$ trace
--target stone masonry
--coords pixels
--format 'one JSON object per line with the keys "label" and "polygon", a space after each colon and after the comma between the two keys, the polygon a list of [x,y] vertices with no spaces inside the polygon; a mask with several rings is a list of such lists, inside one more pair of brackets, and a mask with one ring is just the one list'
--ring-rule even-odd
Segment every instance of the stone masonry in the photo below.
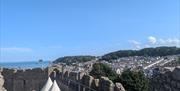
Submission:
{"label": "stone masonry", "polygon": [[[50,68],[42,69],[38,68],[34,69],[21,70],[7,69],[3,69],[2,74],[4,77],[4,86],[7,90],[8,91],[40,91],[40,90],[43,86],[48,78],[48,76],[51,76],[51,78],[56,79],[57,82],[62,91],[125,91],[122,85],[119,83],[114,84],[113,82],[106,77],[101,77],[101,79],[95,79],[91,76],[86,74],[87,73],[79,72],[72,72],[60,70],[57,68],[54,67],[49,69]],[[53,78],[55,73],[56,77],[57,78]],[[0,81],[3,81],[1,80],[2,76],[0,76]],[[1,87],[3,83],[1,83],[0,85],[0,89]],[[1,91],[6,91],[4,90],[0,90]]]}
{"label": "stone masonry", "polygon": [[150,90],[153,91],[180,91],[180,66],[176,67],[174,70],[170,70],[164,73],[162,73],[152,78],[151,81],[150,86],[151,84]]}
{"label": "stone masonry", "polygon": [[4,87],[4,78],[1,73],[0,71],[0,91],[7,91]]}

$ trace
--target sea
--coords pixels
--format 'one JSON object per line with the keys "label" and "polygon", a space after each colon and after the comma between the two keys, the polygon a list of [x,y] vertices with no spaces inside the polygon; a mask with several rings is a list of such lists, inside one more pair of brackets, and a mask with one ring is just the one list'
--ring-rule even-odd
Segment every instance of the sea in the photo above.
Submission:
{"label": "sea", "polygon": [[9,68],[22,69],[27,69],[40,68],[44,68],[48,67],[51,63],[50,61],[46,61],[40,62],[33,61],[31,62],[0,62],[0,68]]}

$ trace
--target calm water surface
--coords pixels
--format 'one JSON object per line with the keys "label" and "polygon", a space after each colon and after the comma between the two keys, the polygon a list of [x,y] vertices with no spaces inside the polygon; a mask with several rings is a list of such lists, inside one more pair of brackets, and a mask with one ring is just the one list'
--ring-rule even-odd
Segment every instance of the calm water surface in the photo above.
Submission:
{"label": "calm water surface", "polygon": [[25,69],[31,68],[29,69],[34,68],[44,68],[48,66],[49,64],[50,66],[50,62],[49,61],[45,61],[43,62],[10,62],[6,63],[0,62],[0,67],[11,68]]}

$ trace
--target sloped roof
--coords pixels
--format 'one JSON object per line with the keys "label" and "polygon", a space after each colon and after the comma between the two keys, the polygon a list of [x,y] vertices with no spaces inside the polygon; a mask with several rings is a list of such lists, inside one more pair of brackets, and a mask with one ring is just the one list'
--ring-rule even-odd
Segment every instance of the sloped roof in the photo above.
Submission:
{"label": "sloped roof", "polygon": [[42,91],[49,91],[49,90],[51,87],[53,83],[52,82],[51,78],[49,77],[46,83],[41,90]]}
{"label": "sloped roof", "polygon": [[49,90],[50,91],[61,91],[57,84],[56,80],[54,80],[53,84]]}

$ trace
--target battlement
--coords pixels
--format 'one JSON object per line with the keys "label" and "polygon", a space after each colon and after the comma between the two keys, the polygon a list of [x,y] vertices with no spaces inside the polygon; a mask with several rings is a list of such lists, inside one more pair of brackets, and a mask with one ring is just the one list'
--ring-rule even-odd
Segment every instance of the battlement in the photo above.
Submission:
{"label": "battlement", "polygon": [[[44,69],[39,68],[33,69],[20,70],[12,69],[3,69],[2,72],[1,72],[4,77],[5,82],[4,85],[4,86],[7,90],[8,91],[40,91],[41,87],[42,88],[49,76],[53,79],[56,79],[57,82],[62,91],[91,91],[125,91],[123,90],[118,90],[118,88],[121,89],[123,88],[121,84],[119,83],[115,84],[110,80],[106,77],[102,77],[101,79],[96,79],[89,75],[83,72],[77,72],[67,71],[62,67],[58,66],[60,67],[51,67]],[[55,73],[55,77],[54,75]]]}

